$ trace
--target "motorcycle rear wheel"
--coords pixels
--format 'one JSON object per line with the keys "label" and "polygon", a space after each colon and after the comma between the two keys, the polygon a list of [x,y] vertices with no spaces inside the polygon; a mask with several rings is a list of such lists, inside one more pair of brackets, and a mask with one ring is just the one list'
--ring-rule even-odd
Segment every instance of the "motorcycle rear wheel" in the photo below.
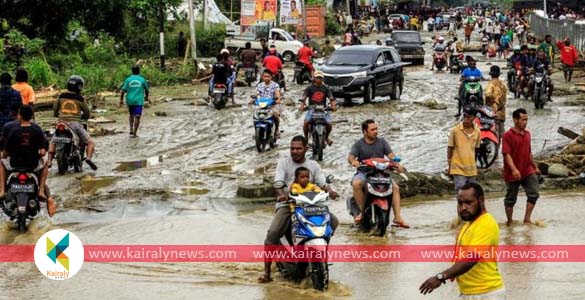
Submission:
{"label": "motorcycle rear wheel", "polygon": [[26,223],[26,219],[27,217],[26,213],[23,213],[18,215],[18,222],[17,220],[18,228],[19,232],[24,233],[27,231]]}

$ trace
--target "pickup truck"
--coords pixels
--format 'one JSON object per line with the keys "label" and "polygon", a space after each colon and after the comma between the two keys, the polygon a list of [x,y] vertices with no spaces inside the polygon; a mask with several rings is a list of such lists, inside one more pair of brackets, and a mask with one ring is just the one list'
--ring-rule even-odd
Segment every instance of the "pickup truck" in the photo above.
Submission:
{"label": "pickup truck", "polygon": [[229,49],[233,53],[238,53],[245,48],[245,43],[250,42],[253,50],[261,51],[262,49],[259,38],[263,37],[267,39],[269,45],[275,45],[278,52],[282,54],[285,61],[290,62],[294,61],[299,49],[303,47],[303,44],[299,41],[293,38],[291,34],[285,30],[277,28],[272,28],[266,34],[254,37],[253,35],[247,39],[245,35],[234,37],[229,37],[225,39],[225,47]]}

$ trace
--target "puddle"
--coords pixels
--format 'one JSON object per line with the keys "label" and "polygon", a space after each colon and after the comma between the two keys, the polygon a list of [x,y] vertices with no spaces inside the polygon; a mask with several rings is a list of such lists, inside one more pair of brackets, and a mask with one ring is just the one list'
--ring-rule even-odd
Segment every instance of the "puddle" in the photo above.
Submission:
{"label": "puddle", "polygon": [[103,188],[112,185],[118,178],[113,176],[97,177],[91,176],[87,176],[81,179],[81,192],[84,194],[95,194],[99,188]]}
{"label": "puddle", "polygon": [[163,156],[154,156],[156,157],[151,157],[146,159],[134,161],[124,162],[119,162],[118,168],[117,166],[114,170],[115,171],[132,171],[153,166],[160,164],[163,160]]}

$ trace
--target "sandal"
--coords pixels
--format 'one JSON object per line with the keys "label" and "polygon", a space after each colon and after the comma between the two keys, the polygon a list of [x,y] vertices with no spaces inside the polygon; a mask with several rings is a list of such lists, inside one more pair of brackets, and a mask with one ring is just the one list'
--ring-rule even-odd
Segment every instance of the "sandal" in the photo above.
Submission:
{"label": "sandal", "polygon": [[363,217],[361,213],[360,213],[354,217],[354,220],[355,224],[360,224],[361,222]]}
{"label": "sandal", "polygon": [[399,222],[393,221],[393,223],[397,225],[399,227],[405,228],[407,229],[411,227],[407,224],[403,222]]}
{"label": "sandal", "polygon": [[99,168],[89,159],[85,159],[85,162],[89,165],[92,170],[96,171]]}

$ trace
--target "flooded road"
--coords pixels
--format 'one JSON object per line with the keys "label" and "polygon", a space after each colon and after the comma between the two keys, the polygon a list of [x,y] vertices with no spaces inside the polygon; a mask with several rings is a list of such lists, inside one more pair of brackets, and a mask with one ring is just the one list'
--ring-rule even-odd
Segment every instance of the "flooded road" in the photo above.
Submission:
{"label": "flooded road", "polygon": [[[5,224],[0,230],[0,244],[33,244],[46,231],[60,227],[74,232],[84,244],[262,244],[273,213],[271,204],[259,204],[235,197],[238,185],[262,182],[264,176],[273,177],[272,169],[278,157],[288,155],[288,143],[294,135],[301,134],[303,115],[290,106],[282,106],[282,141],[277,149],[261,154],[256,153],[253,139],[252,108],[244,104],[253,92],[253,88],[236,88],[238,105],[220,111],[188,101],[164,102],[146,110],[138,138],[129,138],[125,115],[111,115],[116,123],[103,126],[120,130],[121,134],[95,138],[97,147],[94,161],[99,165],[99,171],[59,176],[52,172],[49,181],[53,194],[57,195],[59,213],[50,221],[39,217],[28,234],[18,235]],[[418,294],[418,288],[425,279],[448,267],[449,263],[334,263],[330,269],[331,288],[325,293],[314,292],[307,283],[296,284],[285,281],[276,273],[274,282],[262,285],[255,282],[263,266],[257,263],[87,263],[74,278],[61,282],[48,281],[31,263],[3,264],[4,270],[0,275],[0,299],[22,299],[42,296],[47,299],[79,298],[88,299],[224,299],[236,297],[245,299],[457,299],[457,285],[451,282],[427,296]],[[430,55],[426,66],[408,68],[401,102],[380,99],[379,103],[340,108],[334,115],[333,146],[326,149],[322,166],[327,174],[335,175],[334,186],[344,198],[350,195],[349,181],[354,173],[346,161],[351,144],[361,136],[359,125],[364,119],[373,118],[379,122],[380,136],[385,137],[410,171],[437,173],[446,167],[446,146],[449,129],[455,125],[457,75],[428,72]],[[539,221],[539,226],[514,225],[508,228],[504,224],[503,195],[488,195],[487,208],[500,223],[500,244],[584,244],[582,209],[585,205],[585,196],[581,190],[569,193],[544,193],[536,207],[533,218]],[[429,200],[404,200],[402,215],[412,227],[385,238],[372,238],[356,233],[343,201],[332,201],[330,209],[339,217],[341,224],[331,244],[400,244],[408,245],[453,244],[458,230],[450,225],[457,214],[454,199]],[[579,264],[542,263],[499,263],[510,299],[581,299],[585,291],[585,266]],[[535,151],[567,139],[555,133],[558,126],[579,129],[582,125],[583,107],[577,105],[574,94],[555,98],[544,110],[536,112],[529,101],[508,99],[508,116],[516,107],[525,107],[529,113],[529,128],[532,132]],[[192,86],[154,90],[151,98],[181,96],[201,98],[206,89],[197,86],[194,97]],[[432,98],[447,105],[447,110],[432,110],[416,103]],[[299,99],[302,89],[289,81],[290,91],[285,94],[285,99]],[[521,196],[516,207],[516,220],[524,213],[525,202]],[[478,66],[486,75],[490,66],[481,61]],[[116,101],[111,101],[105,109],[116,110]],[[165,111],[167,116],[154,116],[155,111]],[[39,117],[47,119],[48,112]]]}

